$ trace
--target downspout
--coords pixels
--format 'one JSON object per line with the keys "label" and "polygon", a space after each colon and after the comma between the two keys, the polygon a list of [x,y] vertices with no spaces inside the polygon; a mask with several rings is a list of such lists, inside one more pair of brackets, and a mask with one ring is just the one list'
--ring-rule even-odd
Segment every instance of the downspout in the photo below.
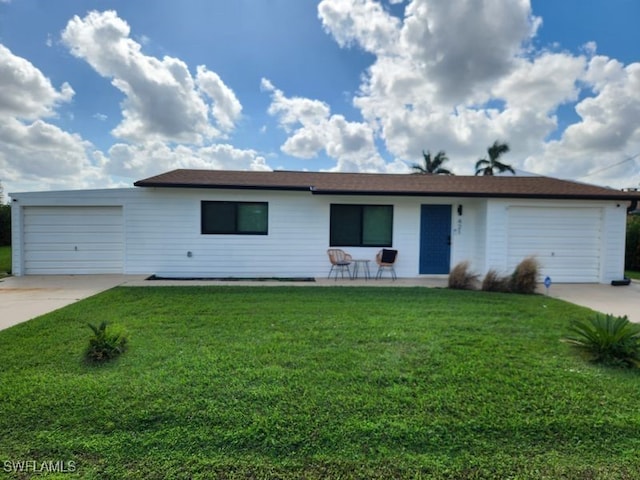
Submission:
{"label": "downspout", "polygon": [[631,202],[630,206],[627,209],[627,214],[629,214],[637,209],[638,204],[638,200],[637,199],[633,199]]}

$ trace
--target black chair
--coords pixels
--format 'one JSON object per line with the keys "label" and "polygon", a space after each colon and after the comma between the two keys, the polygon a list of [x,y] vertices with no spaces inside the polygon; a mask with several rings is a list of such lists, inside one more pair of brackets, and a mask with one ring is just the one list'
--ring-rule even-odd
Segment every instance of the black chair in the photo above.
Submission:
{"label": "black chair", "polygon": [[397,276],[394,267],[395,262],[397,258],[398,251],[390,249],[382,249],[377,253],[376,257],[376,261],[378,265],[378,270],[376,275],[376,279],[381,279],[384,271],[389,271],[393,280],[397,279]]}

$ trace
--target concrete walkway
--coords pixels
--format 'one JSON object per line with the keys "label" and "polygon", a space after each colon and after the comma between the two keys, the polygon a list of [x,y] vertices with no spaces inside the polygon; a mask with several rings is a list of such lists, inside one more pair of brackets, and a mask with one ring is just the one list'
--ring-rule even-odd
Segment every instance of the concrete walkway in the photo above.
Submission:
{"label": "concrete walkway", "polygon": [[[447,284],[446,277],[399,279],[395,281],[386,278],[381,280],[364,280],[334,279],[319,278],[312,282],[292,281],[229,281],[195,280],[146,280],[147,275],[64,275],[60,276],[36,276],[8,277],[0,280],[0,330],[52,311],[119,285],[128,286],[182,286],[205,285],[264,286],[320,286],[325,287],[342,286],[353,287],[357,286],[378,287],[388,286],[399,287],[416,287],[445,288]],[[619,315],[627,315],[631,321],[640,323],[640,282],[633,282],[628,286],[613,287],[609,285],[591,284],[553,284],[549,290],[549,296],[587,307],[597,311]],[[547,294],[542,285],[539,293]]]}

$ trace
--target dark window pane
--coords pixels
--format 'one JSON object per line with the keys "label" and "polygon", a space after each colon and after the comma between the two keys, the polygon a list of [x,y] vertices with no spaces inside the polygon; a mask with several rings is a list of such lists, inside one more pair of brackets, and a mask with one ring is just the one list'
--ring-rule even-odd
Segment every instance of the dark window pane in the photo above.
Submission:
{"label": "dark window pane", "polygon": [[392,243],[392,217],[393,211],[392,206],[375,206],[371,205],[363,208],[362,246],[390,246]]}
{"label": "dark window pane", "polygon": [[236,229],[235,222],[235,212],[236,208],[234,203],[228,202],[202,202],[202,233],[219,234],[233,233]]}
{"label": "dark window pane", "polygon": [[237,209],[237,228],[239,233],[267,233],[267,223],[268,219],[267,204],[263,203],[239,203]]}
{"label": "dark window pane", "polygon": [[233,202],[203,201],[201,204],[201,232],[204,234],[268,234],[268,204],[263,202]]}
{"label": "dark window pane", "polygon": [[356,246],[360,244],[361,232],[361,207],[357,205],[342,205],[332,204],[330,212],[330,246]]}
{"label": "dark window pane", "polygon": [[332,204],[330,208],[330,246],[392,246],[393,205],[358,205]]}

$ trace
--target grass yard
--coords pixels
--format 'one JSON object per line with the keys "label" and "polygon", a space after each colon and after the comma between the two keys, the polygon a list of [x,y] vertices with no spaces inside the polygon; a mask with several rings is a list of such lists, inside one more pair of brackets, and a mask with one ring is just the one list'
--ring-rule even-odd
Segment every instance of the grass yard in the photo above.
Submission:
{"label": "grass yard", "polygon": [[[420,478],[429,479],[640,479],[640,374],[634,371],[608,370],[585,363],[560,341],[570,319],[589,315],[590,311],[551,298],[422,288],[216,287],[178,287],[117,288],[0,333],[0,477],[30,478],[29,474],[7,474],[7,461],[64,462],[75,470],[46,478],[121,479],[209,478],[242,479]],[[129,332],[130,350],[112,364],[96,367],[83,364],[80,358],[90,332],[86,324],[104,320],[123,326]]]}
{"label": "grass yard", "polygon": [[625,277],[633,279],[640,280],[640,272],[636,271],[626,270],[625,273]]}
{"label": "grass yard", "polygon": [[0,246],[0,278],[11,271],[11,246]]}

